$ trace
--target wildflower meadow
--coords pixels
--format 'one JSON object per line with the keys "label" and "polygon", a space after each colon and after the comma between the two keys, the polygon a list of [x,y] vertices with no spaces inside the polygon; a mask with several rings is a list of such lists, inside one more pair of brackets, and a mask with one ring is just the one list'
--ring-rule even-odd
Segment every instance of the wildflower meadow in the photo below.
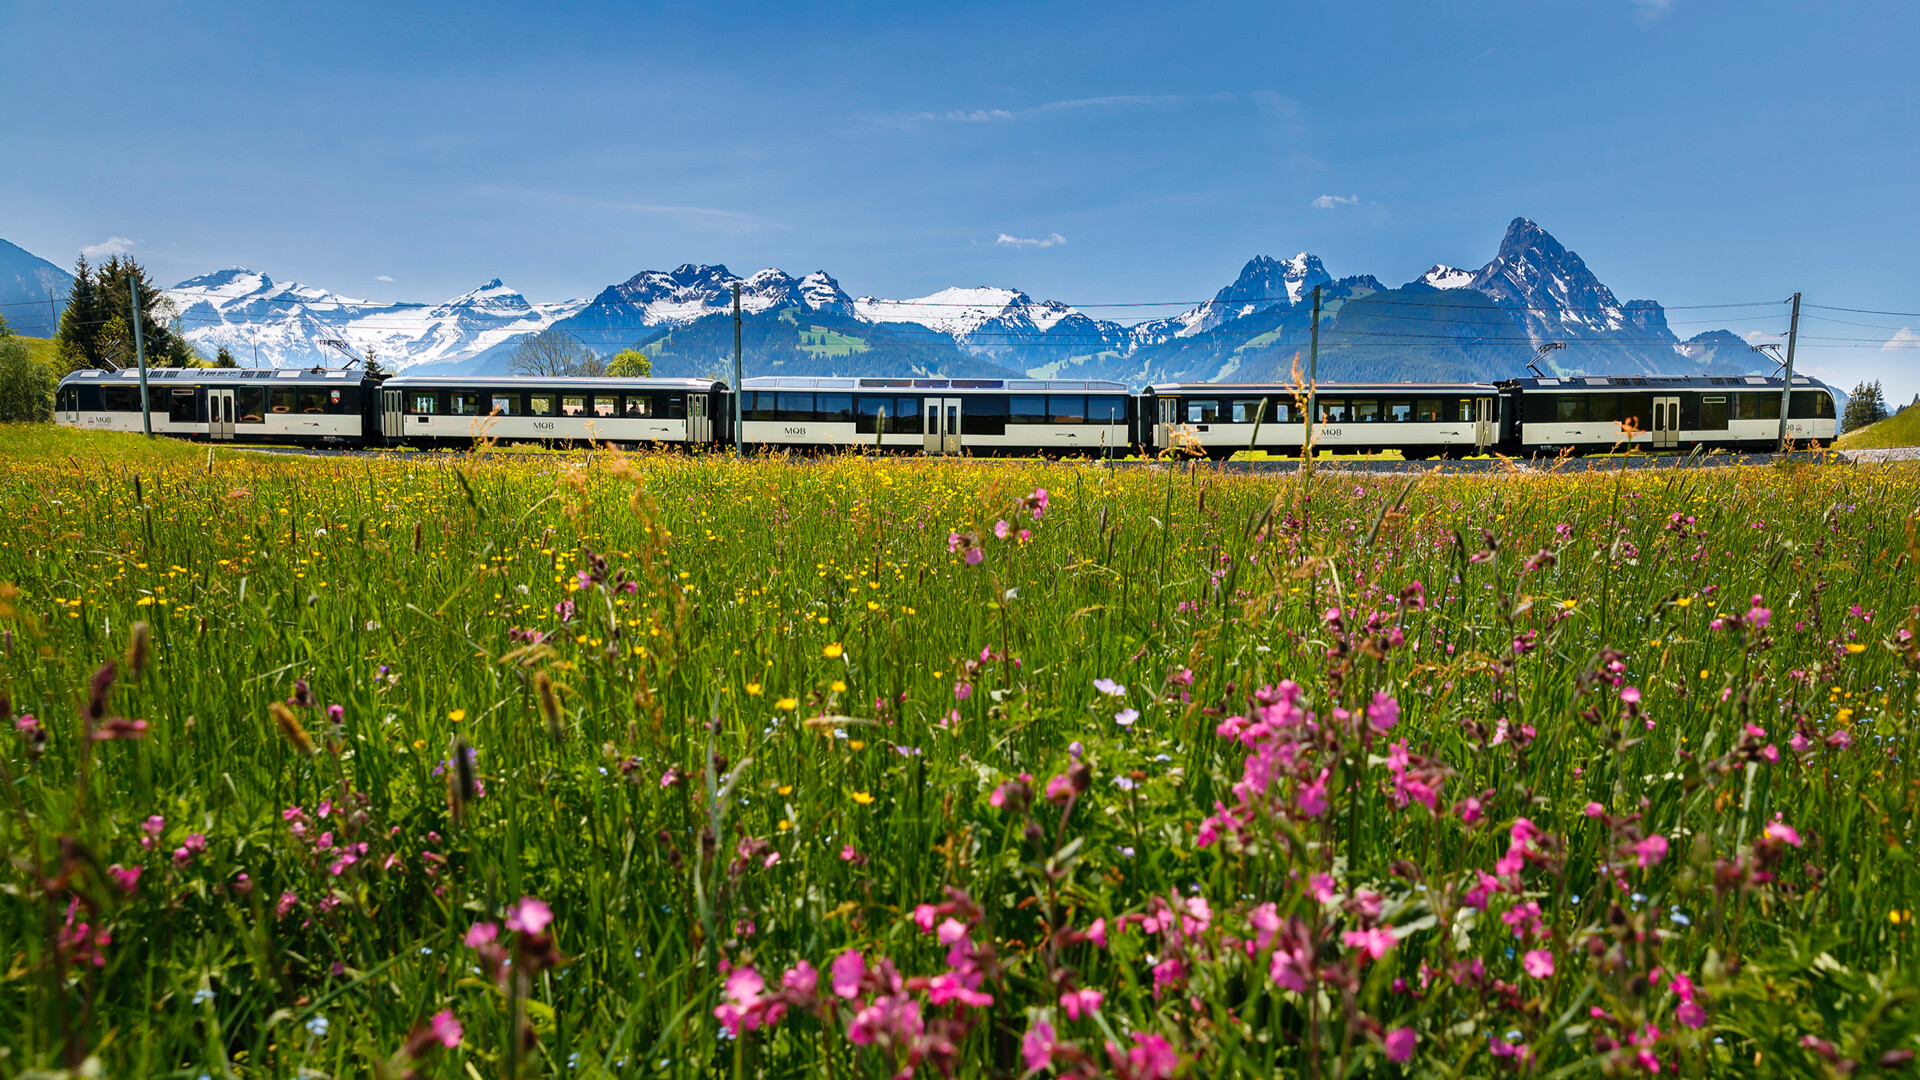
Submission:
{"label": "wildflower meadow", "polygon": [[1209,466],[595,453],[308,459],[17,427],[0,474],[0,1077],[807,1077],[1894,1076],[1920,1069],[1911,735],[1920,683],[1920,467],[1808,463],[1723,469],[1503,470],[1480,476],[1234,475]]}

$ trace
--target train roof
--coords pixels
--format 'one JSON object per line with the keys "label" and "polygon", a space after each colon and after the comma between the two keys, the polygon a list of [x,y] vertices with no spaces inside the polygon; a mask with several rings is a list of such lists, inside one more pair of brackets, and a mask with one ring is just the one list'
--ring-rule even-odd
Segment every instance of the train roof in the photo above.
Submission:
{"label": "train roof", "polygon": [[[1783,380],[1776,376],[1742,375],[1586,375],[1555,377],[1529,377],[1507,380],[1500,383],[1500,387],[1515,387],[1525,390],[1559,390],[1592,388],[1625,389],[1651,388],[1698,389],[1783,388]],[[1794,375],[1793,386],[1826,389],[1826,384],[1806,376]]]}
{"label": "train roof", "polygon": [[[342,382],[365,382],[368,374],[357,369],[297,368],[168,368],[148,367],[147,372],[148,383],[164,382],[173,384],[218,385],[259,380],[281,383],[337,385]],[[90,382],[101,383],[138,382],[140,375],[137,367],[112,371],[85,369],[70,373],[61,379],[61,385]]]}
{"label": "train roof", "polygon": [[[1429,383],[1383,382],[1343,383],[1321,382],[1315,386],[1315,394],[1367,392],[1415,394],[1426,393],[1471,393],[1494,394],[1497,389],[1493,383]],[[1171,382],[1150,384],[1145,390],[1155,394],[1180,394],[1189,393],[1293,395],[1303,395],[1306,387],[1288,383]]]}
{"label": "train roof", "polygon": [[706,378],[648,377],[643,378],[560,376],[499,375],[495,376],[399,375],[388,379],[384,385],[388,388],[465,388],[482,389],[516,387],[592,390],[597,389],[622,390],[678,390],[709,391],[726,388],[724,382]]}
{"label": "train roof", "polygon": [[982,379],[902,377],[898,378],[862,377],[756,377],[743,380],[743,388],[760,390],[773,389],[817,389],[860,390],[879,389],[998,390],[1021,392],[1078,391],[1101,391],[1125,393],[1130,389],[1126,383],[1106,380]]}

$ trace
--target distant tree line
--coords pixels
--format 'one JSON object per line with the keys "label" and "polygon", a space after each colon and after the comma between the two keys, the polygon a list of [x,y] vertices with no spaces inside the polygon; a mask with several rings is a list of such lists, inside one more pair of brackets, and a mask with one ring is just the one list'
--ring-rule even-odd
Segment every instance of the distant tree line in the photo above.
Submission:
{"label": "distant tree line", "polygon": [[645,353],[633,348],[625,349],[604,360],[566,331],[555,328],[521,337],[509,362],[509,370],[516,375],[550,377],[594,377],[643,378],[651,375],[652,361]]}

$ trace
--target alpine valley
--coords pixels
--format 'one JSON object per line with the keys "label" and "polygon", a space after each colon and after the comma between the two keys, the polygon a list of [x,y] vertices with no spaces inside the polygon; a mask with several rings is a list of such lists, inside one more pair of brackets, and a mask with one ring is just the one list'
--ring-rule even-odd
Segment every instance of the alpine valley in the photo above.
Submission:
{"label": "alpine valley", "polygon": [[[1683,340],[1670,329],[1662,305],[1650,300],[1619,301],[1579,257],[1529,219],[1516,218],[1493,259],[1477,270],[1438,265],[1409,283],[1390,288],[1368,274],[1334,279],[1315,255],[1253,258],[1215,297],[1173,317],[1129,324],[1099,319],[1066,305],[1002,287],[955,288],[907,301],[849,296],[822,270],[798,278],[771,268],[740,279],[723,266],[683,265],[671,271],[644,271],[585,300],[535,304],[497,279],[438,305],[365,302],[236,267],[183,281],[168,292],[186,337],[208,358],[224,346],[242,365],[302,366],[340,362],[326,340],[344,341],[391,369],[450,374],[504,373],[520,337],[548,329],[562,329],[599,354],[639,347],[652,357],[657,375],[723,375],[731,371],[733,285],[741,285],[744,359],[747,375],[920,375],[1118,379],[1133,384],[1162,381],[1284,380],[1307,359],[1313,286],[1323,286],[1319,373],[1323,381],[1438,381],[1499,379],[1522,373],[1540,345],[1560,342],[1545,364],[1562,373],[1731,374],[1757,369],[1762,361],[1736,333],[1714,329]],[[38,259],[36,293],[54,291]],[[0,277],[0,293],[26,276]]]}

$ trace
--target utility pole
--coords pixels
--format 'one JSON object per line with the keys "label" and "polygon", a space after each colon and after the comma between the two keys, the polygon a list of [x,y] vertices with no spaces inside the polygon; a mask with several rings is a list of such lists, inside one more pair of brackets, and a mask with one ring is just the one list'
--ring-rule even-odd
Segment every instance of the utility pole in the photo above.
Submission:
{"label": "utility pole", "polygon": [[136,355],[139,368],[139,378],[144,432],[147,437],[152,438],[151,401],[148,389],[147,367],[144,357],[142,325],[142,311],[138,290],[138,276],[129,277],[130,299],[132,306],[132,319],[136,348]]}
{"label": "utility pole", "polygon": [[1311,322],[1309,377],[1306,424],[1303,449],[1305,456],[1310,460],[1313,454],[1314,434],[1317,423],[1317,360],[1322,300],[1322,287],[1316,283],[1313,290],[1313,302]]}
{"label": "utility pole", "polygon": [[1787,451],[1788,437],[1788,418],[1790,410],[1797,329],[1802,294],[1796,292],[1792,297],[1792,304],[1781,401],[1777,452],[1783,454]]}
{"label": "utility pole", "polygon": [[736,458],[743,456],[743,386],[741,284],[736,281],[733,286],[734,385],[733,391],[733,426],[735,453]]}

